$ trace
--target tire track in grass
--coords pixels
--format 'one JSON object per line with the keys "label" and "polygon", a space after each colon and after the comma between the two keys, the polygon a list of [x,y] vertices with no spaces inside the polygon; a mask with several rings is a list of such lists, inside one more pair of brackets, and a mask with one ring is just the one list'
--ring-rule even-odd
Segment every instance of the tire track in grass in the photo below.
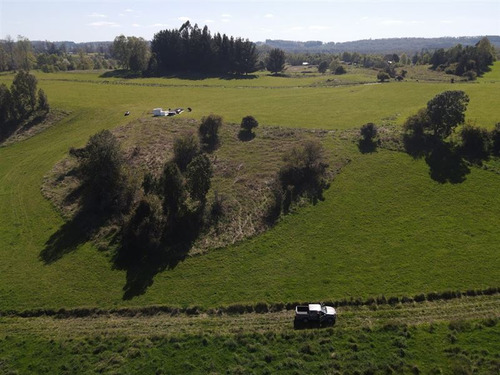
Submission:
{"label": "tire track in grass", "polygon": [[[81,318],[60,318],[43,316],[34,318],[6,317],[0,318],[0,338],[10,335],[34,335],[51,338],[67,338],[99,335],[136,337],[192,335],[204,334],[217,335],[260,332],[280,332],[293,330],[294,311],[284,311],[277,312],[210,315],[206,313],[190,316],[184,314],[174,315],[160,313],[156,315],[119,316],[112,313]],[[370,329],[390,325],[405,325],[412,326],[453,321],[465,321],[487,319],[500,319],[500,295],[468,297],[451,300],[391,305],[355,306],[339,307],[337,323],[333,329],[348,330]]]}

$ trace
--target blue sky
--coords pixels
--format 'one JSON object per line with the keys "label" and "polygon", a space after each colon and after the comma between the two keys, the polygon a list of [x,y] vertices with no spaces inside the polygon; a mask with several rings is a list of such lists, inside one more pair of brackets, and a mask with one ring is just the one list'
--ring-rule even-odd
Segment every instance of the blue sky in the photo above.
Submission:
{"label": "blue sky", "polygon": [[0,0],[0,39],[8,35],[15,39],[20,34],[32,40],[48,40],[52,41],[71,40],[76,42],[113,40],[117,35],[138,36],[151,40],[156,32],[164,29],[178,28],[187,19],[201,26],[207,25],[212,32],[219,32],[256,41],[268,39],[280,39],[306,41],[315,40],[339,42],[373,38],[500,35],[500,0],[422,0],[418,1],[402,0],[322,0],[317,1],[295,0],[253,0],[161,1],[157,0],[131,1],[109,0],[96,1],[78,0]]}

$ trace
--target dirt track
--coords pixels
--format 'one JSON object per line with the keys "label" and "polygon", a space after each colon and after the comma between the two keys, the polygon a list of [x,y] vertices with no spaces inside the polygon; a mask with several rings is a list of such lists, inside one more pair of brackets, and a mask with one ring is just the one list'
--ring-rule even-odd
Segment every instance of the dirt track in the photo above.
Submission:
{"label": "dirt track", "polygon": [[[293,311],[282,311],[278,312],[212,315],[204,314],[190,316],[183,314],[173,316],[169,314],[160,314],[149,316],[138,315],[129,317],[112,314],[91,316],[80,318],[32,317],[28,318],[16,317],[0,317],[0,338],[10,335],[37,335],[50,338],[79,337],[98,334],[103,335],[116,335],[137,337],[159,335],[173,336],[183,334],[229,334],[273,331],[278,332],[293,329]],[[415,325],[460,320],[489,319],[500,319],[500,294],[491,296],[465,297],[453,300],[389,305],[350,307],[339,307],[337,323],[333,329],[343,329],[377,328],[388,324],[407,325]]]}

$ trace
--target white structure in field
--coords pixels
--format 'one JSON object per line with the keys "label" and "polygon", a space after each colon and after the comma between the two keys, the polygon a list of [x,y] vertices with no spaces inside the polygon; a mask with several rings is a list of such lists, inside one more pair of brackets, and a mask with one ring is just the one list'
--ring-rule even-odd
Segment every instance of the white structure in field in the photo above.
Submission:
{"label": "white structure in field", "polygon": [[157,108],[153,109],[153,115],[156,116],[166,116],[168,115],[168,111],[161,110],[163,109],[161,108]]}

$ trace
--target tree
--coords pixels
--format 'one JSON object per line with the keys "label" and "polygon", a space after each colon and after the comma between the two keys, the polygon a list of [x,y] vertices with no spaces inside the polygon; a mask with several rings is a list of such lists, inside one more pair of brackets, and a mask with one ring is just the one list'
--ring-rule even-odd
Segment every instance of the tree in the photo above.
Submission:
{"label": "tree", "polygon": [[258,121],[252,116],[247,116],[242,119],[241,124],[240,126],[242,130],[248,132],[248,133],[252,133],[254,128],[258,127]]}
{"label": "tree", "polygon": [[15,111],[11,93],[7,86],[3,82],[0,86],[0,134],[3,127],[10,121],[11,121],[14,116],[14,111]]}
{"label": "tree", "polygon": [[491,133],[492,147],[492,154],[498,156],[500,156],[500,122],[496,124],[494,129]]}
{"label": "tree", "polygon": [[271,72],[271,73],[276,74],[284,70],[285,64],[285,54],[283,50],[276,48],[270,51],[268,56],[266,60],[266,69]]}
{"label": "tree", "polygon": [[176,163],[172,161],[168,161],[164,167],[161,179],[161,183],[163,199],[163,206],[164,212],[167,217],[168,223],[172,223],[179,215],[179,211],[183,208],[186,197],[185,181]]}
{"label": "tree", "polygon": [[199,142],[193,132],[189,132],[184,134],[179,137],[174,139],[174,147],[173,145],[174,155],[173,160],[177,165],[182,173],[185,171],[189,163],[199,154],[200,150]]}
{"label": "tree", "polygon": [[47,97],[43,89],[39,89],[38,92],[38,110],[40,110],[47,113],[50,111],[50,105],[49,105]]}
{"label": "tree", "polygon": [[326,61],[322,61],[318,66],[318,72],[321,73],[325,73],[328,67],[328,62]]}
{"label": "tree", "polygon": [[204,154],[200,154],[193,159],[189,164],[186,171],[187,183],[187,188],[192,199],[200,202],[204,206],[206,202],[206,195],[210,189],[213,172],[211,163],[208,157]]}
{"label": "tree", "polygon": [[23,70],[28,71],[31,69],[35,62],[35,58],[34,58],[32,45],[30,41],[26,38],[22,36],[18,36],[18,40],[15,46],[15,53],[16,63],[17,67]]}
{"label": "tree", "polygon": [[341,65],[340,65],[335,68],[334,73],[336,75],[341,75],[346,73],[346,72],[345,68]]}
{"label": "tree", "polygon": [[378,132],[376,125],[373,123],[368,123],[364,125],[363,125],[360,130],[360,134],[363,138],[365,140],[370,140],[370,141],[377,136],[377,132]]}
{"label": "tree", "polygon": [[129,50],[127,44],[127,39],[123,34],[118,36],[114,38],[113,44],[111,48],[112,55],[125,69],[129,69],[129,56],[130,58]]}
{"label": "tree", "polygon": [[17,114],[18,118],[24,118],[36,110],[37,102],[37,80],[35,76],[25,71],[19,71],[14,78],[11,89],[12,96]]}
{"label": "tree", "polygon": [[469,97],[462,91],[446,91],[437,95],[427,103],[427,112],[430,122],[430,126],[433,131],[435,136],[438,136],[443,139],[449,136],[456,127],[464,122],[467,105],[469,101]]}
{"label": "tree", "polygon": [[199,128],[199,132],[200,142],[204,150],[211,151],[215,150],[218,146],[220,142],[218,134],[220,128],[223,122],[222,117],[217,115],[211,114],[210,115],[202,118],[201,123]]}
{"label": "tree", "polygon": [[462,140],[462,143],[460,148],[463,155],[469,160],[473,162],[480,162],[488,157],[489,151],[489,135],[488,130],[477,127],[470,125],[465,125],[460,132],[460,136]]}
{"label": "tree", "polygon": [[383,71],[380,71],[377,75],[377,79],[382,82],[386,82],[385,81],[390,79],[390,75],[387,73]]}
{"label": "tree", "polygon": [[123,229],[122,246],[120,250],[120,255],[126,262],[136,262],[139,260],[143,260],[154,254],[160,248],[165,227],[165,219],[162,210],[161,200],[157,195],[151,194],[147,194],[139,203],[129,221],[126,222]]}
{"label": "tree", "polygon": [[293,148],[284,155],[283,160],[285,164],[279,171],[278,176],[282,189],[286,195],[284,204],[285,212],[292,201],[302,195],[305,195],[314,201],[318,199],[322,199],[322,190],[327,187],[326,178],[326,172],[328,165],[324,154],[324,150],[320,142],[316,140],[307,140],[303,145]]}
{"label": "tree", "polygon": [[78,158],[79,164],[77,169],[82,182],[83,196],[83,209],[99,213],[106,213],[108,214],[128,209],[130,198],[127,194],[127,183],[125,174],[123,168],[123,155],[116,137],[108,130],[104,130],[90,137],[85,149],[73,150],[71,153]]}
{"label": "tree", "polygon": [[148,68],[148,64],[150,57],[150,48],[148,42],[141,37],[140,38],[134,37],[128,37],[127,45],[126,47],[128,50],[128,64],[129,68],[133,71],[140,72],[144,71]]}

